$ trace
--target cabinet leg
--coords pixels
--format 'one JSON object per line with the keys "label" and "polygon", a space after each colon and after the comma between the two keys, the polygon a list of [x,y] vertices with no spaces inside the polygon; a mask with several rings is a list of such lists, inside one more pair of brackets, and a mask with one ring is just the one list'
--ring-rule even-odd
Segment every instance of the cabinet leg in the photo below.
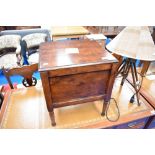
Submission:
{"label": "cabinet leg", "polygon": [[106,108],[107,110],[108,101],[104,101],[102,109],[102,111],[101,115],[104,116],[105,116]]}
{"label": "cabinet leg", "polygon": [[49,113],[51,120],[52,126],[56,126],[55,118],[54,113],[54,111],[50,112]]}

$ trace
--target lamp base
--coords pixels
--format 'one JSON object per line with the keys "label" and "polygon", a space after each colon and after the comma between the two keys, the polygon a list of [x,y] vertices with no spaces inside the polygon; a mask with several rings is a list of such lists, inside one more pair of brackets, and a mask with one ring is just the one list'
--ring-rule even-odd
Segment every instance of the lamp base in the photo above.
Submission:
{"label": "lamp base", "polygon": [[[130,69],[131,71],[132,76],[134,91],[135,89],[135,94],[131,97],[130,102],[130,103],[134,103],[135,97],[136,94],[137,102],[138,106],[140,106],[139,97],[139,93],[141,86],[139,81],[138,78],[136,67],[136,60],[129,58],[125,58],[127,59],[124,59],[120,65],[120,66],[116,75],[116,77],[119,73],[120,74],[123,76],[121,83],[122,87],[123,85],[125,80],[128,76]],[[142,82],[141,83],[142,85]]]}

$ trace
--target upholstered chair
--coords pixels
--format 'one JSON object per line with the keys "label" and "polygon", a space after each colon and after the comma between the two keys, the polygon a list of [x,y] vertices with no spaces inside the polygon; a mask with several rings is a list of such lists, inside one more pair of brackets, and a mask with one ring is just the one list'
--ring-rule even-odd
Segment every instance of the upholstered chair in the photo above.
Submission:
{"label": "upholstered chair", "polygon": [[20,44],[21,38],[19,35],[3,35],[5,36],[0,36],[0,69],[2,69],[2,67],[7,68],[5,69],[17,67],[22,65],[23,63],[23,61],[21,53],[21,48]]}
{"label": "upholstered chair", "polygon": [[47,41],[47,34],[43,33],[32,33],[34,34],[30,34],[23,37],[22,40],[24,42],[26,50],[27,60],[28,58],[28,63],[31,64],[38,63],[39,59],[39,45],[44,42]]}

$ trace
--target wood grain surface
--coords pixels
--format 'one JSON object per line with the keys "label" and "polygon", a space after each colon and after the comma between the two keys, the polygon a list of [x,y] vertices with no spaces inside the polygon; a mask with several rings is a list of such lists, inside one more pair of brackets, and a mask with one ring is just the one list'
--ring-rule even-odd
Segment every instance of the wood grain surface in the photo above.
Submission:
{"label": "wood grain surface", "polygon": [[[84,40],[77,40],[73,41],[56,42],[48,43],[40,45],[40,51],[39,70],[41,74],[43,85],[44,92],[46,99],[48,110],[52,120],[54,120],[54,108],[79,104],[100,99],[104,99],[105,104],[103,104],[103,110],[102,114],[105,115],[105,109],[109,100],[110,99],[114,81],[117,63],[117,59],[100,46],[96,41]],[[51,98],[49,101],[49,95],[47,94],[51,94]],[[55,125],[55,120],[51,123]]]}
{"label": "wood grain surface", "polygon": [[[85,66],[99,64],[117,62],[116,58],[114,57],[108,52],[99,45],[96,41],[84,40],[70,40],[72,41],[55,42],[49,43],[45,43],[41,44],[40,48],[39,59],[39,71],[52,70],[54,70],[62,68],[68,68],[81,66]],[[66,51],[67,49],[71,50],[71,52],[73,48],[73,53],[67,53]],[[76,49],[80,52],[78,53],[74,53],[74,49]]]}

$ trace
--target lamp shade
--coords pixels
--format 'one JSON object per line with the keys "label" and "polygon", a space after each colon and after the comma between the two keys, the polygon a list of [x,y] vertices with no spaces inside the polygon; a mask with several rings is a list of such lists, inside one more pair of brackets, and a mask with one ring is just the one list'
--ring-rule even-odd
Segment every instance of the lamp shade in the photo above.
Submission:
{"label": "lamp shade", "polygon": [[148,27],[143,26],[139,27],[135,27],[131,26],[132,27],[127,27],[122,30],[106,47],[109,51],[119,55],[124,56],[130,58],[143,60],[148,61],[154,61],[155,59],[155,46],[150,32]]}

